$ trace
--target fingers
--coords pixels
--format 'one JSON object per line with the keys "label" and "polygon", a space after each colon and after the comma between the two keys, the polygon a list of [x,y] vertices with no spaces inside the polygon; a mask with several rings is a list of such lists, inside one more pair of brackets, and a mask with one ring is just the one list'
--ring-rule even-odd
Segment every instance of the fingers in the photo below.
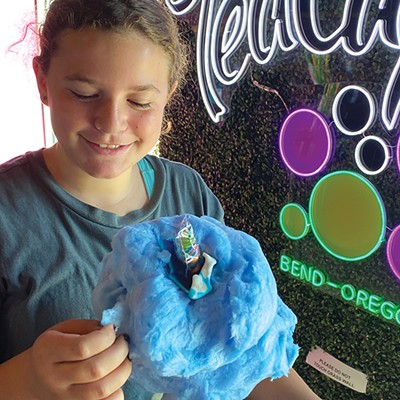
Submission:
{"label": "fingers", "polygon": [[45,332],[37,339],[39,347],[41,343],[46,343],[43,347],[46,353],[41,355],[54,363],[57,363],[79,361],[88,359],[102,352],[110,347],[114,343],[116,336],[112,325],[108,325],[100,329],[97,329],[86,334],[66,333],[51,329]]}
{"label": "fingers", "polygon": [[122,390],[123,389],[119,389],[111,395],[109,396],[105,399],[103,400],[124,400],[124,394]]}
{"label": "fingers", "polygon": [[132,369],[132,364],[127,358],[129,347],[123,336],[117,338],[113,326],[109,325],[102,327],[95,321],[67,321],[51,328],[38,337],[29,352],[29,362],[32,373],[32,392],[38,393],[37,398],[57,398],[97,400],[101,399],[114,400],[123,400],[123,394],[120,389],[129,377]]}
{"label": "fingers", "polygon": [[59,323],[49,329],[54,330],[64,333],[84,335],[89,333],[93,331],[102,329],[103,327],[98,320],[88,319],[78,319],[74,320],[66,320]]}
{"label": "fingers", "polygon": [[75,384],[94,382],[99,380],[108,375],[122,364],[127,357],[129,350],[126,340],[121,336],[119,336],[113,345],[95,356],[89,358],[82,361],[66,362],[57,365],[56,368],[58,368],[61,375],[67,381],[77,383]]}
{"label": "fingers", "polygon": [[115,399],[123,399],[119,390],[125,383],[128,379],[132,370],[132,364],[126,357],[121,365],[106,376],[99,380],[90,383],[82,384],[75,384],[70,387],[69,391],[73,396],[73,398],[86,398],[114,400]]}

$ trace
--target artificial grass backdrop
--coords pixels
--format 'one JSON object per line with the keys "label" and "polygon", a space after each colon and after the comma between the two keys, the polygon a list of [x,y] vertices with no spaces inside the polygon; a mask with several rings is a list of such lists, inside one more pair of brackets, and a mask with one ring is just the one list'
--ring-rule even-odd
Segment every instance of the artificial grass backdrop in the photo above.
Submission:
{"label": "artificial grass backdrop", "polygon": [[[253,65],[232,95],[231,110],[225,121],[220,124],[213,123],[203,104],[199,90],[194,55],[186,84],[168,112],[174,126],[171,134],[161,139],[159,151],[161,156],[186,163],[199,171],[225,207],[227,224],[255,236],[259,241],[270,263],[277,281],[280,295],[298,316],[295,338],[301,349],[295,368],[315,391],[325,400],[347,399],[396,400],[400,398],[398,379],[400,375],[399,326],[345,302],[336,292],[323,288],[316,288],[306,282],[295,279],[278,268],[281,253],[293,254],[296,258],[306,260],[326,272],[340,282],[349,283],[398,304],[400,303],[400,284],[389,270],[383,245],[369,258],[355,262],[342,262],[322,250],[311,233],[301,241],[293,242],[284,235],[279,225],[279,213],[284,204],[293,201],[306,206],[314,185],[324,174],[343,169],[359,172],[354,160],[354,149],[360,137],[345,136],[335,129],[336,148],[333,158],[322,175],[308,179],[300,179],[289,172],[282,163],[278,147],[278,130],[287,112],[282,98],[289,110],[305,105],[320,111],[332,121],[332,103],[335,95],[342,87],[354,83],[362,85],[375,95],[378,103],[397,59],[396,55],[379,43],[363,57],[355,58],[338,51],[330,55],[313,57],[301,47],[287,55],[285,61],[280,54],[275,63],[265,68]],[[306,354],[316,345],[348,365],[368,375],[367,394],[361,394],[328,378],[305,363]],[[366,178],[377,188],[383,199],[387,214],[387,225],[391,227],[400,223],[400,181],[395,159],[382,174]],[[394,147],[398,138],[392,133],[386,132],[377,115],[377,120],[367,133],[383,137]],[[195,36],[186,24],[182,22],[182,31],[195,49]]]}

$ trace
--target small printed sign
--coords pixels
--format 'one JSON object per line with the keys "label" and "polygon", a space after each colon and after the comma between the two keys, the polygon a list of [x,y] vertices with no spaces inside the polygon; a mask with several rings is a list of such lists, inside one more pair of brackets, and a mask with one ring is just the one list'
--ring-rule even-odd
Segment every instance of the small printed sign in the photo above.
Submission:
{"label": "small printed sign", "polygon": [[332,379],[360,393],[366,393],[366,391],[368,380],[367,375],[343,363],[319,347],[316,347],[309,352],[306,359],[306,363],[320,372]]}

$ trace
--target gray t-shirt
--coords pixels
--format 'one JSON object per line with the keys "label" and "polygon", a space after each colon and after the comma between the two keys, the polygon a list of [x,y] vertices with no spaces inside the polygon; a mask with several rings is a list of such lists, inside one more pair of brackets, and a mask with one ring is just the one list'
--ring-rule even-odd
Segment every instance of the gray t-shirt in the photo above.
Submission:
{"label": "gray t-shirt", "polygon": [[[111,240],[121,227],[161,217],[189,213],[199,216],[208,215],[223,221],[223,211],[219,201],[206,185],[198,173],[185,165],[153,156],[146,157],[156,173],[152,196],[145,206],[122,217],[96,208],[81,202],[62,189],[52,177],[45,165],[41,149],[16,158],[0,166],[0,359],[1,363],[30,347],[39,334],[64,319],[95,318],[91,304],[91,294],[97,279],[100,263],[104,255],[110,251]],[[138,389],[126,391],[126,400],[151,398],[151,395],[133,395]]]}

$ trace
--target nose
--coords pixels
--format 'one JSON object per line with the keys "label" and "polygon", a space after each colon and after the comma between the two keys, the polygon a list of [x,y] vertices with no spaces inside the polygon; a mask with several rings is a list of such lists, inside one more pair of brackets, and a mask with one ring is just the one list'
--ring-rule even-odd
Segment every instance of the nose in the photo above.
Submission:
{"label": "nose", "polygon": [[121,103],[116,100],[108,99],[97,105],[94,123],[95,128],[100,132],[106,134],[116,134],[124,132],[127,130],[128,124],[127,120],[128,118],[126,104]]}

